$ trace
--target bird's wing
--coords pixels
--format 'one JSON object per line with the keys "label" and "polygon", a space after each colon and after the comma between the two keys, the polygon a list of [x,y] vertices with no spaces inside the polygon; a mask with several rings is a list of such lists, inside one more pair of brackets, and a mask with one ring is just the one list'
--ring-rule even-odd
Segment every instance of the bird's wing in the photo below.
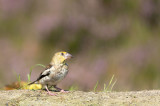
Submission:
{"label": "bird's wing", "polygon": [[39,78],[38,76],[37,80],[34,81],[29,84],[30,85],[38,81],[46,76],[49,76],[50,74],[50,68],[53,66],[49,64],[48,67],[47,65],[44,71],[40,73]]}
{"label": "bird's wing", "polygon": [[45,70],[50,69],[53,65],[50,64],[46,66]]}
{"label": "bird's wing", "polygon": [[42,72],[40,74],[36,81],[38,81],[44,77],[47,76],[51,75],[50,74],[50,68],[53,66],[49,64],[50,65],[46,66],[45,70]]}

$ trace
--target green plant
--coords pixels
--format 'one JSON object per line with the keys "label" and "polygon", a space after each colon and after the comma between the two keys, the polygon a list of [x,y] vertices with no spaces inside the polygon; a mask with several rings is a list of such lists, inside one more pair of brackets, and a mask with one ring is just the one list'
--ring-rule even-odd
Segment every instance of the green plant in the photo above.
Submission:
{"label": "green plant", "polygon": [[31,73],[27,74],[28,79],[28,83],[29,81],[30,83],[31,75],[33,68],[38,67],[36,66],[40,66],[44,68],[46,67],[42,64],[36,64],[30,68],[30,72]]}
{"label": "green plant", "polygon": [[18,82],[21,82],[21,79],[20,75],[17,75],[17,78]]}
{"label": "green plant", "polygon": [[21,87],[21,79],[20,75],[16,75],[16,78],[19,83],[20,84],[18,89],[22,88]]}
{"label": "green plant", "polygon": [[94,87],[94,91],[95,93],[98,86],[98,82],[99,84],[98,80],[96,84]]}
{"label": "green plant", "polygon": [[71,87],[70,85],[69,91],[73,91],[78,90],[78,87],[74,85],[72,85]]}
{"label": "green plant", "polygon": [[[105,84],[104,85],[103,91],[105,92],[110,91],[112,91],[113,88],[116,83],[117,80],[116,79],[113,83],[114,77],[114,75],[113,75],[110,80],[108,86]],[[95,93],[98,86],[99,82],[100,81],[97,81],[96,85],[95,85],[93,90]]]}
{"label": "green plant", "polygon": [[[114,75],[112,77],[107,87],[106,84],[104,84],[104,89],[103,90],[104,92],[107,92],[107,91],[112,91],[112,90],[117,80],[116,80],[113,82],[113,79],[114,79]],[[113,83],[112,82],[113,82]]]}

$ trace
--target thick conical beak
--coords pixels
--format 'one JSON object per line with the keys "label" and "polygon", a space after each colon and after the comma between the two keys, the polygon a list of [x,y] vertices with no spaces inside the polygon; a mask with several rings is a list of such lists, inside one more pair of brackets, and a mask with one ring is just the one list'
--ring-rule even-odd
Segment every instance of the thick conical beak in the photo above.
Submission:
{"label": "thick conical beak", "polygon": [[69,59],[74,57],[70,54],[68,53],[67,53],[65,55],[65,59]]}

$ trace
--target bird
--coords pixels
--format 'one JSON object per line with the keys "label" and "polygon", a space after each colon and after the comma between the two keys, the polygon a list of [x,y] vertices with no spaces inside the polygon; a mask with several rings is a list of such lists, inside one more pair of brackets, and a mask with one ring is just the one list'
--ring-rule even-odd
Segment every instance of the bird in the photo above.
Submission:
{"label": "bird", "polygon": [[28,84],[28,85],[35,84],[41,84],[43,88],[44,87],[46,89],[48,94],[51,95],[57,95],[51,92],[50,91],[48,88],[48,87],[52,87],[53,85],[53,87],[61,92],[66,92],[62,89],[57,87],[57,84],[65,78],[68,73],[69,69],[68,71],[68,63],[67,65],[66,60],[68,60],[74,57],[71,54],[64,51],[59,52],[55,53],[49,65],[47,66],[46,67],[44,71],[40,73],[39,77],[34,81]]}

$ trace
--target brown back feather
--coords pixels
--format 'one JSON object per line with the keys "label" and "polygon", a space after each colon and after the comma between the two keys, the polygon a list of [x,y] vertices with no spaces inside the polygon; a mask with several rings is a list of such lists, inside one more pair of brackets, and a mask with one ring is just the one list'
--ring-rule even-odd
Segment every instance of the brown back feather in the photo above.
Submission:
{"label": "brown back feather", "polygon": [[[50,73],[45,74],[47,75],[42,75],[43,72],[41,72],[38,78],[34,81],[28,84],[29,85],[36,83],[38,81],[44,77],[49,75]],[[45,70],[46,70],[52,67],[52,65],[50,64],[46,66]]]}

